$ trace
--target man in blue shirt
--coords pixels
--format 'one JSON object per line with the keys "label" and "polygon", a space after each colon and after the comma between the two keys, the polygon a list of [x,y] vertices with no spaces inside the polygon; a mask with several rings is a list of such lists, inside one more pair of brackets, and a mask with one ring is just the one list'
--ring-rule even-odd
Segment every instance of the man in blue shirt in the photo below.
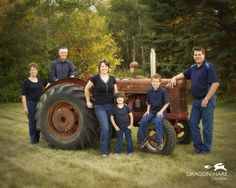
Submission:
{"label": "man in blue shirt", "polygon": [[63,48],[60,48],[58,54],[59,52],[59,59],[54,60],[51,64],[50,69],[50,77],[51,81],[56,81],[60,79],[71,77],[75,77],[77,75],[77,71],[75,67],[71,61],[67,59],[68,51],[69,50],[65,47],[61,47]]}
{"label": "man in blue shirt", "polygon": [[[193,101],[191,113],[190,118],[190,127],[192,135],[193,146],[196,153],[209,153],[211,150],[213,135],[213,129],[214,111],[216,103],[216,98],[215,93],[219,86],[219,84],[215,68],[213,64],[209,63],[205,60],[205,50],[201,47],[193,47],[193,58],[196,63],[183,72],[175,76],[171,80],[171,84],[173,88],[176,84],[176,80],[184,78],[191,80],[191,89],[194,100]],[[200,133],[199,125],[201,119],[202,119],[203,129],[203,141]]]}

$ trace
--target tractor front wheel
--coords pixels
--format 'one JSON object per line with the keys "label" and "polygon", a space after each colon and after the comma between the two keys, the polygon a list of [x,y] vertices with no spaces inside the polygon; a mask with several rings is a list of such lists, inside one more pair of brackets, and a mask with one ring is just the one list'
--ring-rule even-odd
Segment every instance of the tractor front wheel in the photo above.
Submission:
{"label": "tractor front wheel", "polygon": [[[163,126],[163,139],[161,147],[161,149],[157,151],[156,148],[156,131],[153,123],[148,124],[147,129],[148,142],[143,149],[146,152],[152,153],[154,154],[169,155],[174,151],[176,144],[176,134],[174,129],[172,125],[168,120],[164,120],[162,124]],[[136,140],[140,141],[140,127],[138,130],[138,139]]]}

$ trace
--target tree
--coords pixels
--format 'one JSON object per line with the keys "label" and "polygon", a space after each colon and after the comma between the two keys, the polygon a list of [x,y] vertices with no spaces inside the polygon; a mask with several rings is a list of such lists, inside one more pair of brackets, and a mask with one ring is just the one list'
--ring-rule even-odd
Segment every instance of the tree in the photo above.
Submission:
{"label": "tree", "polygon": [[[63,15],[63,16],[58,15],[58,17],[52,27],[52,40],[57,41],[57,44],[60,45],[65,44],[70,50],[70,56],[77,66],[80,73],[87,74],[92,74],[97,72],[97,63],[99,60],[106,59],[111,62],[111,65],[113,69],[119,64],[119,60],[116,56],[118,49],[109,32],[104,18],[95,13],[87,12],[82,12],[76,11],[67,16]],[[60,30],[57,29],[60,28]]]}
{"label": "tree", "polygon": [[137,0],[112,0],[108,2],[110,3],[102,6],[98,7],[98,10],[99,14],[106,16],[106,18],[109,24],[109,29],[113,36],[120,49],[120,51],[119,55],[125,64],[123,64],[124,67],[128,67],[130,62],[134,59],[140,59],[140,55],[138,45],[139,47],[140,43],[138,36],[139,30],[139,18],[137,9],[138,7]]}
{"label": "tree", "polygon": [[156,51],[158,59],[158,69],[160,73],[169,76],[181,71],[192,64],[192,47],[196,45],[200,45],[206,48],[207,52],[207,58],[216,65],[220,78],[223,82],[235,76],[233,72],[235,69],[235,63],[236,58],[235,54],[236,26],[236,15],[235,11],[236,3],[231,0],[214,1],[212,0],[190,1],[186,0],[175,1],[171,0],[166,1],[162,0],[154,1],[155,0],[141,1],[142,7],[142,22],[144,25],[146,36],[145,45],[147,46],[156,48]]}

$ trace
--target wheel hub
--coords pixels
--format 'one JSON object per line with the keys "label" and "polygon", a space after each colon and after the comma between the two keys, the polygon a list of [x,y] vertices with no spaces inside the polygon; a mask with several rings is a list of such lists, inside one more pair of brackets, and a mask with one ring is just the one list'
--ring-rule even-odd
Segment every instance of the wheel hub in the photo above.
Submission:
{"label": "wheel hub", "polygon": [[[156,142],[156,131],[155,130],[151,130],[148,134],[148,140],[149,140],[148,144],[147,144],[150,149],[154,151],[156,150],[155,147],[157,143]],[[162,145],[161,148],[163,148],[163,146],[164,146],[166,142],[166,138],[164,134],[163,135]]]}
{"label": "wheel hub", "polygon": [[70,109],[63,107],[61,108],[60,108],[56,111],[53,113],[52,121],[54,126],[58,131],[63,132],[63,131],[66,132],[72,128],[74,126],[76,119],[73,112]]}
{"label": "wheel hub", "polygon": [[183,124],[179,123],[175,124],[174,126],[176,133],[178,139],[180,139],[185,136],[186,132],[186,131]]}

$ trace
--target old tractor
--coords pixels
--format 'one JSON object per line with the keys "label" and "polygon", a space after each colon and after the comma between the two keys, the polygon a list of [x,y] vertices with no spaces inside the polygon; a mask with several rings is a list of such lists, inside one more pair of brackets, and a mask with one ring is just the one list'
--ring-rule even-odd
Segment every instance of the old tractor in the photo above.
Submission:
{"label": "old tractor", "polygon": [[[43,93],[37,106],[37,112],[36,116],[37,120],[37,127],[41,132],[49,145],[55,148],[66,149],[83,149],[93,144],[98,140],[99,134],[99,126],[95,116],[94,110],[86,108],[86,103],[84,95],[84,88],[87,82],[88,81],[75,78],[69,78],[67,79],[63,79],[53,83]],[[148,127],[147,132],[149,140],[144,149],[145,151],[164,155],[168,155],[172,153],[177,143],[190,143],[190,137],[191,137],[188,125],[187,100],[187,82],[184,80],[178,80],[177,87],[171,89],[165,85],[170,81],[167,79],[162,79],[161,85],[167,89],[170,101],[170,105],[168,109],[167,119],[163,123],[163,143],[160,151],[157,152],[155,148],[155,130],[152,122]],[[127,103],[132,109],[134,116],[134,120],[135,126],[139,126],[139,122],[143,114],[146,110],[146,92],[151,86],[151,80],[146,78],[138,79],[133,78],[129,79],[117,79],[117,83],[119,91],[125,91],[127,98]],[[138,129],[137,134],[137,140],[140,141]]]}

